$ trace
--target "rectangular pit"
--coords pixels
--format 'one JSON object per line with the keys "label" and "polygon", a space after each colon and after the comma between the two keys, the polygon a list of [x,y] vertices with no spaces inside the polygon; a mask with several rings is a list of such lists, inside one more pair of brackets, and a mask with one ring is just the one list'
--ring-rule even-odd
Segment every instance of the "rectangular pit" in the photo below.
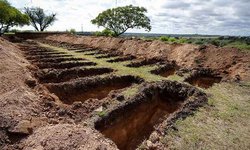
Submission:
{"label": "rectangular pit", "polygon": [[211,87],[216,83],[220,83],[220,82],[222,78],[223,77],[218,76],[217,74],[213,73],[213,71],[209,69],[200,69],[195,71],[183,81],[187,82],[192,85],[200,87],[206,89]]}
{"label": "rectangular pit", "polygon": [[151,71],[151,73],[162,76],[162,77],[166,77],[167,79],[167,77],[175,74],[175,73],[178,69],[178,68],[175,63],[167,63],[162,66],[156,69]]}
{"label": "rectangular pit", "polygon": [[68,82],[56,84],[48,84],[46,85],[50,92],[54,93],[58,96],[60,100],[66,104],[71,104],[75,102],[75,101],[79,101],[83,102],[88,99],[92,98],[95,99],[99,99],[99,100],[104,98],[107,97],[110,92],[110,91],[115,90],[122,89],[130,86],[134,83],[137,83],[141,81],[140,79],[130,76],[120,76],[122,77],[114,76],[108,76],[110,77],[100,78],[87,78],[80,80],[72,82]]}
{"label": "rectangular pit", "polygon": [[185,81],[192,85],[207,89],[207,88],[211,87],[216,83],[220,83],[221,79],[222,79],[221,77],[209,76],[200,76],[196,77],[190,78],[186,80]]}
{"label": "rectangular pit", "polygon": [[[164,81],[148,86],[147,86],[131,99],[129,103],[126,103],[118,107],[114,110],[109,112],[103,117],[98,119],[95,123],[95,128],[101,132],[104,136],[112,140],[116,144],[119,149],[124,150],[133,150],[137,148],[144,140],[149,138],[150,134],[155,130],[154,126],[156,126],[160,124],[174,113],[180,112],[183,108],[190,107],[198,107],[202,103],[206,101],[205,94],[201,92],[186,85],[182,85],[176,82]],[[187,104],[187,100],[188,102],[192,96],[201,100],[193,102],[198,104],[191,105]],[[183,114],[187,115],[188,111]],[[195,108],[189,108],[192,110]]]}

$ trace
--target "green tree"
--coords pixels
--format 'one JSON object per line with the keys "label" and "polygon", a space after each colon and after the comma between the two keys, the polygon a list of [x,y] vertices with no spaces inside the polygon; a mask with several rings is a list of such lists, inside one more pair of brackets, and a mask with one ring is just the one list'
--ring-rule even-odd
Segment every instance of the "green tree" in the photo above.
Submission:
{"label": "green tree", "polygon": [[101,26],[108,30],[112,31],[114,36],[118,36],[122,34],[128,30],[129,29],[135,28],[138,29],[145,28],[147,32],[151,30],[150,19],[144,14],[148,11],[143,7],[138,7],[130,5],[129,6],[119,7],[106,10],[99,14],[95,19],[91,20],[92,23],[98,25],[98,27]]}
{"label": "green tree", "polygon": [[55,13],[49,14],[51,15],[46,15],[43,9],[38,7],[34,7],[30,8],[25,8],[25,13],[29,16],[31,25],[38,31],[43,31],[51,25],[56,21],[56,15]]}
{"label": "green tree", "polygon": [[28,16],[22,13],[17,9],[11,6],[8,2],[9,1],[4,0],[0,0],[0,35],[1,35],[5,32],[9,30],[11,27],[16,26],[22,26],[28,24],[29,24],[29,20]]}

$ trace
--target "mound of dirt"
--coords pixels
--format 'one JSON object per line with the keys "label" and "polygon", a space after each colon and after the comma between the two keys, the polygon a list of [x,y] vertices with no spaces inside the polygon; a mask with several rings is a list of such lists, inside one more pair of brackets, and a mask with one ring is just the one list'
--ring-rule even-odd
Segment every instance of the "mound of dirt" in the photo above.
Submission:
{"label": "mound of dirt", "polygon": [[[38,84],[37,80],[33,78],[32,69],[33,67],[24,57],[21,50],[15,45],[9,42],[4,39],[0,38],[0,111],[0,149],[6,150],[13,149],[60,149],[61,146],[64,149],[70,149],[74,147],[81,149],[85,149],[86,146],[95,149],[101,149],[106,148],[105,143],[105,141],[97,139],[92,130],[85,127],[78,126],[72,121],[66,117],[60,120],[54,118],[58,117],[57,111],[60,111],[62,106],[53,101],[54,100],[46,91],[43,86]],[[49,104],[54,106],[56,110],[47,108]],[[108,149],[116,148],[111,145]],[[107,141],[106,145],[108,145]],[[70,123],[72,124],[65,124]]]}
{"label": "mound of dirt", "polygon": [[40,128],[36,131],[24,141],[21,145],[23,145],[25,150],[29,150],[36,149],[38,150],[43,149],[77,149],[84,150],[89,149],[87,150],[108,149],[113,150],[117,149],[115,145],[110,141],[98,136],[98,134],[94,132],[91,128],[85,127],[81,125],[59,124],[58,125],[52,126],[48,126]]}
{"label": "mound of dirt", "polygon": [[[0,89],[0,118],[1,118],[0,122],[8,122],[5,124],[1,124],[0,130],[4,133],[8,132],[9,136],[1,136],[1,141],[0,145],[2,146],[7,143],[12,143],[11,138],[12,134],[25,134],[26,131],[29,125],[22,123],[34,117],[35,118],[40,110],[38,102],[39,102],[39,95],[34,92],[26,83],[31,83],[35,84],[34,80],[26,67],[31,65],[22,57],[19,49],[11,43],[1,38],[0,39],[0,82],[1,80]],[[15,131],[11,130],[15,128]]]}
{"label": "mound of dirt", "polygon": [[177,65],[190,68],[201,67],[211,68],[217,72],[225,74],[230,79],[240,78],[243,80],[250,80],[249,73],[250,75],[250,66],[249,68],[250,60],[250,54],[241,52],[235,48],[218,48],[214,46],[210,45],[205,47],[201,47],[196,45],[188,44],[167,44],[163,42],[155,40],[156,41],[147,41],[135,39],[116,38],[108,37],[79,36],[66,34],[64,35],[59,35],[49,36],[45,39],[61,42],[66,42],[76,44],[81,44],[86,45],[90,47],[97,48],[105,50],[112,51],[116,50],[126,55],[130,55],[135,56],[138,58],[145,58],[149,59],[152,58],[156,58],[172,60],[176,61]]}

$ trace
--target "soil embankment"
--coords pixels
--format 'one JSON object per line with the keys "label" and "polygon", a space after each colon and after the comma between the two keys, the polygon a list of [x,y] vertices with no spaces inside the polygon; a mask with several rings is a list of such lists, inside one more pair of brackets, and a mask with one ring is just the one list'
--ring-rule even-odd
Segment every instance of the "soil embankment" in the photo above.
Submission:
{"label": "soil embankment", "polygon": [[[83,125],[80,126],[73,123],[69,118],[57,119],[53,117],[58,116],[58,112],[62,111],[63,107],[56,104],[50,94],[46,95],[46,90],[43,90],[42,85],[39,85],[37,80],[34,78],[32,73],[36,68],[25,59],[21,50],[15,44],[11,43],[4,39],[0,37],[0,111],[0,149],[6,150],[19,149],[41,149],[42,146],[45,149],[77,149],[75,148],[83,149],[87,147],[90,149],[96,149],[103,147],[110,149],[115,149],[111,145],[104,140],[100,141],[95,137],[99,136],[90,128]],[[49,105],[51,109],[45,108]],[[56,107],[56,109],[52,109],[52,108]],[[55,113],[55,115],[51,114]]]}

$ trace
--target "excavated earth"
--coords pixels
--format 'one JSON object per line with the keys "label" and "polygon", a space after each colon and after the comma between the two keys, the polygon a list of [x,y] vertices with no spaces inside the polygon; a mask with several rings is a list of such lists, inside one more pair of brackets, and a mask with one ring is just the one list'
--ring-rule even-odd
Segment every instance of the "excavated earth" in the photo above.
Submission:
{"label": "excavated earth", "polygon": [[[92,37],[83,37],[68,35],[57,35],[44,38],[27,40],[21,39],[16,43],[12,43],[0,37],[0,81],[0,149],[100,149],[113,149],[130,150],[138,148],[145,141],[157,142],[160,136],[165,136],[177,119],[184,119],[195,112],[198,107],[202,107],[207,101],[207,96],[204,90],[219,82],[238,82],[242,80],[249,80],[249,65],[250,55],[231,48],[226,49],[207,46],[205,50],[193,45],[171,45],[156,41],[144,41],[135,39]],[[184,81],[176,81],[168,80],[170,76],[177,76],[182,77]],[[144,71],[147,67],[152,68],[142,73],[136,69]],[[228,55],[223,55],[226,51]],[[149,145],[148,149],[153,149]]]}

